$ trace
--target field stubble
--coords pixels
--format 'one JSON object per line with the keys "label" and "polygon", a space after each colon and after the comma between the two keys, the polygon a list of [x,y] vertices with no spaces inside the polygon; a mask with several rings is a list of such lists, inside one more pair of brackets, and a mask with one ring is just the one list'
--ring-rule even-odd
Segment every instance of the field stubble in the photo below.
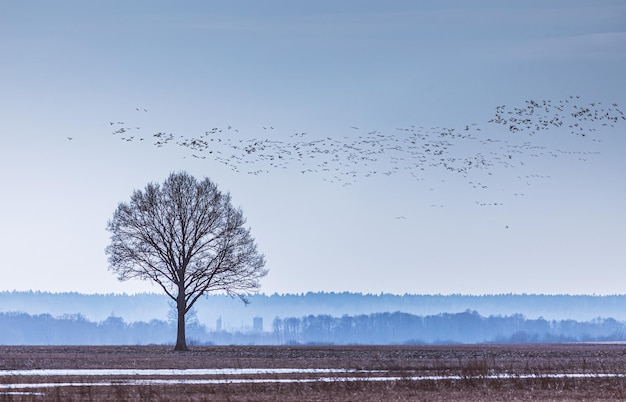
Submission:
{"label": "field stubble", "polygon": [[[574,400],[626,400],[626,345],[602,344],[555,344],[551,345],[466,345],[444,346],[216,346],[195,348],[188,352],[173,352],[169,346],[71,346],[14,346],[0,347],[0,373],[12,370],[14,374],[0,376],[0,401],[24,401],[37,400],[68,401],[158,400],[213,401],[435,401],[464,400],[468,401],[511,400],[569,401]],[[233,372],[185,375],[178,372],[166,374],[136,374],[147,370],[234,369]],[[134,374],[124,372],[95,375],[88,373],[95,369],[135,370]],[[70,369],[78,371],[64,374],[28,371],[30,370]]]}

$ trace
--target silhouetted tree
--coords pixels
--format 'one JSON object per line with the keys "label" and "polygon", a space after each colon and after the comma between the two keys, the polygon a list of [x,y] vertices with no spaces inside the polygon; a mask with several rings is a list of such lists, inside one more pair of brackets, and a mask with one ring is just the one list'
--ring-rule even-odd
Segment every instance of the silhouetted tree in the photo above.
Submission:
{"label": "silhouetted tree", "polygon": [[214,183],[207,178],[200,182],[185,172],[171,174],[162,185],[151,183],[146,186],[144,191],[135,190],[129,203],[120,203],[106,229],[112,233],[110,245],[106,249],[111,270],[118,275],[119,281],[134,278],[155,281],[176,304],[178,316],[176,350],[187,350],[185,334],[185,316],[200,296],[212,291],[223,291],[230,295],[239,297],[244,303],[249,303],[244,294],[259,288],[259,279],[266,274],[264,255],[257,253],[257,248],[248,228],[244,228],[245,220],[240,209],[233,208],[229,194],[222,194]]}

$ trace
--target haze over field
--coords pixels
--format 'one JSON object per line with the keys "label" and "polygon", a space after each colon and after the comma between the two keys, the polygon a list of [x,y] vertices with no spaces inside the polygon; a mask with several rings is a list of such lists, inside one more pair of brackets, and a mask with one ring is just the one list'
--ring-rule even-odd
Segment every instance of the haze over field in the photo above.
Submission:
{"label": "haze over field", "polygon": [[[309,293],[301,295],[252,295],[248,306],[224,295],[212,295],[200,300],[187,315],[187,339],[196,344],[240,345],[295,344],[361,344],[488,343],[599,342],[623,342],[626,338],[625,306],[626,296],[522,295],[473,296],[461,295],[367,295],[351,293]],[[172,344],[176,323],[174,304],[170,302],[168,310],[167,296],[152,294],[120,295],[89,295],[76,293],[0,292],[0,327],[7,329],[0,334],[0,345],[48,344],[101,344]]]}
{"label": "haze over field", "polygon": [[608,294],[625,293],[626,227],[625,135],[626,85],[626,5],[619,1],[514,1],[505,3],[449,1],[236,2],[190,1],[183,5],[157,1],[90,3],[63,0],[52,3],[5,2],[0,7],[0,72],[2,76],[0,174],[2,184],[0,290],[75,291],[89,293],[160,291],[159,287],[136,281],[121,283],[108,271],[104,249],[110,241],[105,228],[117,205],[149,182],[161,182],[173,171],[185,170],[199,178],[209,176],[241,206],[270,271],[260,287],[265,294],[328,291],[452,294],[549,293]]}

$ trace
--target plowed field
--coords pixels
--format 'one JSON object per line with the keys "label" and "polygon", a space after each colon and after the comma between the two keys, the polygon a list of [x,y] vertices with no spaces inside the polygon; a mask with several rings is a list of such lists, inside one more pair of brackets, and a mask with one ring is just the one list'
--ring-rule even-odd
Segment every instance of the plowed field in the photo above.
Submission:
{"label": "plowed field", "polygon": [[520,400],[561,401],[626,400],[626,345],[606,344],[552,344],[546,345],[377,346],[223,346],[197,347],[188,352],[173,352],[169,346],[101,346],[97,347],[29,346],[0,346],[0,401],[50,400],[55,401],[108,401],[131,400],[160,401],[416,401],[506,401]]}

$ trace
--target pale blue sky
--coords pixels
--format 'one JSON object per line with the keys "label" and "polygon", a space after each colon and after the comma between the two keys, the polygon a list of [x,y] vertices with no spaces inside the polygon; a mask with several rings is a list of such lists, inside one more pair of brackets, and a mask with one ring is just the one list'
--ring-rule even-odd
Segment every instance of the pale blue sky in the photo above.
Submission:
{"label": "pale blue sky", "polygon": [[[199,177],[209,176],[242,207],[270,271],[260,287],[263,292],[349,291],[403,293],[624,293],[626,289],[626,145],[624,120],[611,127],[588,121],[595,134],[584,138],[556,128],[532,136],[525,132],[514,138],[505,127],[487,123],[500,105],[524,107],[526,99],[560,101],[576,94],[580,105],[600,102],[626,111],[626,5],[621,1],[315,1],[270,1],[168,2],[0,1],[0,126],[1,234],[0,289],[96,292],[160,291],[156,286],[136,281],[120,283],[107,271],[105,227],[117,204],[150,181],[162,182],[171,171],[186,170]],[[417,126],[461,129],[474,122],[484,138],[525,143],[558,151],[558,157],[524,155],[510,168],[498,166],[466,178],[432,166],[413,178],[408,170],[364,177],[373,166],[356,166],[357,180],[346,186],[321,173],[302,174],[300,164],[272,170],[258,175],[236,172],[213,158],[194,159],[188,150],[174,145],[158,148],[152,145],[152,133],[162,131],[193,138],[214,127],[238,129],[235,139],[261,138],[287,143],[295,132],[307,132],[307,138],[352,141],[372,130],[402,138],[397,128]],[[124,121],[147,140],[126,142],[112,133],[116,121]],[[500,152],[497,147],[459,142],[456,153]],[[389,156],[375,163],[380,172],[394,167]],[[489,184],[487,189],[475,190],[468,182]],[[503,205],[482,207],[476,203],[498,202]],[[563,154],[563,150],[598,154]]]}

